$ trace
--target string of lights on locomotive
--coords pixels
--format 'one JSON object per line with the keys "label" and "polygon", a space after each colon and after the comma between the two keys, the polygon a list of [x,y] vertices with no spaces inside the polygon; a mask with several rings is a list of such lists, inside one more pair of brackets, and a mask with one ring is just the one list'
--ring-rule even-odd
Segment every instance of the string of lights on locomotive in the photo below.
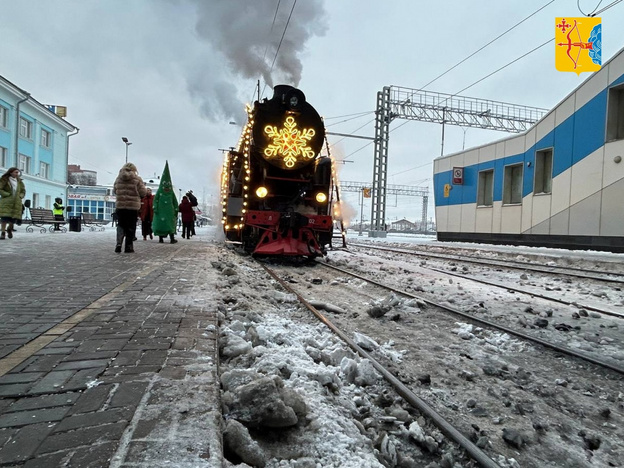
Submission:
{"label": "string of lights on locomotive", "polygon": [[320,155],[326,138],[324,124],[318,113],[306,100],[302,91],[287,85],[275,86],[273,98],[255,102],[253,107],[247,106],[248,121],[242,132],[237,148],[227,153],[224,159],[221,184],[223,223],[226,240],[242,244],[245,250],[254,254],[279,255],[302,255],[312,257],[324,254],[326,245],[331,241],[332,221],[331,210],[333,191],[333,168],[330,157]]}

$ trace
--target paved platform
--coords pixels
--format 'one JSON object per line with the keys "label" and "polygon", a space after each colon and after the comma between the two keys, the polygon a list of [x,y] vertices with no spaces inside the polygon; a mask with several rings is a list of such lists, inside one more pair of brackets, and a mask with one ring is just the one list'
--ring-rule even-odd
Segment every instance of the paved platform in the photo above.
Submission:
{"label": "paved platform", "polygon": [[197,237],[174,244],[137,240],[134,254],[114,254],[115,228],[95,232],[27,233],[22,225],[11,240],[0,240],[0,466],[19,467],[221,467],[220,412],[216,362],[216,318],[219,275],[210,265],[223,247],[214,240],[215,228],[199,228]]}

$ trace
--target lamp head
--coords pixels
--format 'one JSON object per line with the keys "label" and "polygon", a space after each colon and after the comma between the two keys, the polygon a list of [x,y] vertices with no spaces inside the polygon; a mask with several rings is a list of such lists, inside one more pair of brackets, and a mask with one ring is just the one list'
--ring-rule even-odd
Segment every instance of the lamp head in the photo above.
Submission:
{"label": "lamp head", "polygon": [[122,141],[127,144],[128,144],[128,138],[126,137],[122,137]]}

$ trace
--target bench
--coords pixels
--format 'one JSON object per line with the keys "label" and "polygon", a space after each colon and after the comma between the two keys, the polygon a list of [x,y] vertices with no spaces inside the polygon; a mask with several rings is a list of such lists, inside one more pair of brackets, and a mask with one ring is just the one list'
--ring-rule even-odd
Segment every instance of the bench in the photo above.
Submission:
{"label": "bench", "polygon": [[82,223],[86,226],[88,226],[91,231],[96,231],[94,230],[98,229],[102,231],[105,230],[104,225],[108,223],[108,221],[95,218],[95,216],[93,213],[83,212],[81,213],[82,219]]}
{"label": "bench", "polygon": [[[68,222],[64,220],[56,220],[52,210],[37,208],[30,208],[30,217],[29,224],[26,229],[27,232],[33,232],[34,230],[33,226],[39,227],[41,233],[45,233],[47,231],[52,232],[55,230],[55,226],[59,226],[61,232],[65,232],[68,230],[63,226]],[[46,229],[45,225],[49,225],[49,228]]]}

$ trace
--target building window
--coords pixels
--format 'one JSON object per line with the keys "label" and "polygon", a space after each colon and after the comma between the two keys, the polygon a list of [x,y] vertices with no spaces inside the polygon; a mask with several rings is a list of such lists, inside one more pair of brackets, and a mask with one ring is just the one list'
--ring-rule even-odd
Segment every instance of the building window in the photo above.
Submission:
{"label": "building window", "polygon": [[536,151],[535,162],[534,189],[535,194],[545,193],[548,194],[552,192],[552,175],[553,153],[552,148]]}
{"label": "building window", "polygon": [[51,195],[46,195],[45,198],[45,209],[51,209],[52,205]]}
{"label": "building window", "polygon": [[523,164],[505,166],[504,176],[503,197],[503,204],[520,204],[522,201],[522,186]]}
{"label": "building window", "polygon": [[32,203],[32,207],[35,208],[41,208],[39,204],[40,203],[39,198],[39,194],[37,193],[33,193]]}
{"label": "building window", "polygon": [[21,172],[25,174],[30,174],[31,172],[31,158],[23,154],[19,154],[18,163],[18,167]]}
{"label": "building window", "polygon": [[46,163],[42,162],[40,162],[40,167],[39,176],[46,179],[49,179],[49,171],[50,165]]}
{"label": "building window", "polygon": [[606,140],[609,141],[624,139],[624,85],[620,85],[609,89],[608,94],[607,126],[607,131]]}
{"label": "building window", "polygon": [[8,109],[2,106],[0,106],[0,127],[3,128],[7,128],[8,122]]}
{"label": "building window", "polygon": [[32,123],[24,118],[20,118],[20,130],[19,132],[20,136],[26,139],[31,139],[32,137]]}
{"label": "building window", "polygon": [[7,148],[1,147],[0,148],[0,166],[5,168],[8,167],[8,152]]}
{"label": "building window", "polygon": [[479,172],[478,187],[478,200],[477,202],[478,206],[493,206],[493,186],[494,170],[488,170]]}
{"label": "building window", "polygon": [[47,131],[42,129],[41,134],[41,146],[48,148],[50,147],[51,139],[51,133]]}

